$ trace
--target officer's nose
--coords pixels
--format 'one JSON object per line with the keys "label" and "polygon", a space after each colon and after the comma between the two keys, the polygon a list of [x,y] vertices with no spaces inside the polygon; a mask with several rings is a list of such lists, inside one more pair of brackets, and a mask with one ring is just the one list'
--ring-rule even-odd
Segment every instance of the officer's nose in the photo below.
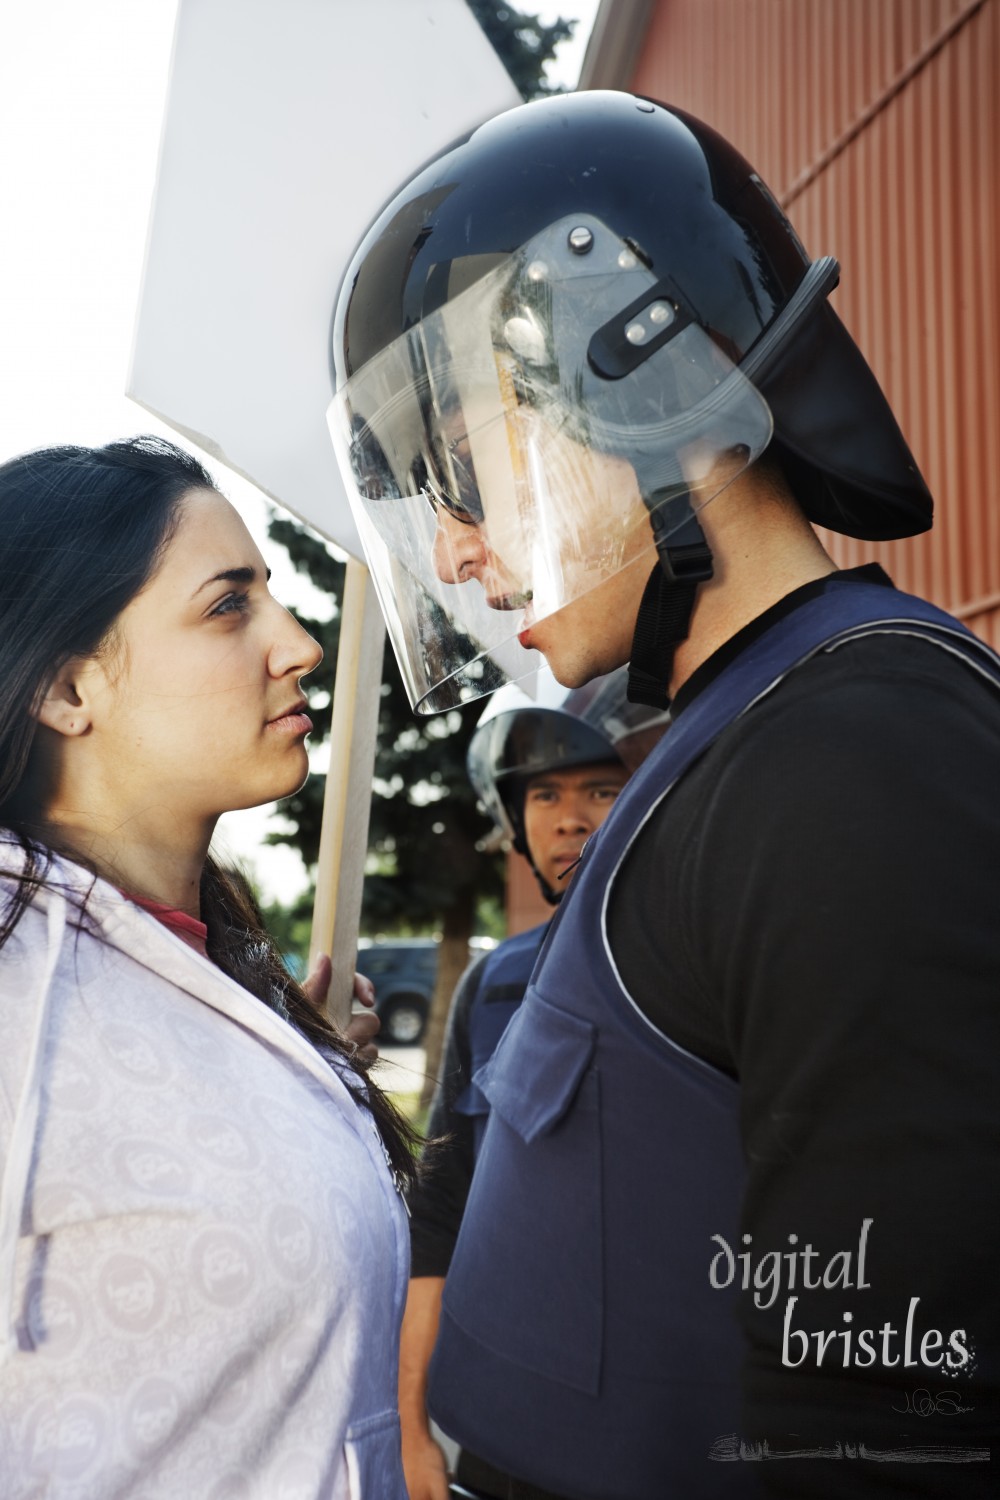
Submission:
{"label": "officer's nose", "polygon": [[559,809],[558,828],[561,834],[573,835],[582,833],[586,835],[593,831],[596,822],[589,814],[588,804],[582,798],[570,797],[565,799]]}
{"label": "officer's nose", "polygon": [[464,583],[471,578],[481,579],[488,562],[487,550],[479,528],[475,524],[458,521],[440,506],[436,513],[436,526],[432,554],[435,572],[442,582],[454,584]]}

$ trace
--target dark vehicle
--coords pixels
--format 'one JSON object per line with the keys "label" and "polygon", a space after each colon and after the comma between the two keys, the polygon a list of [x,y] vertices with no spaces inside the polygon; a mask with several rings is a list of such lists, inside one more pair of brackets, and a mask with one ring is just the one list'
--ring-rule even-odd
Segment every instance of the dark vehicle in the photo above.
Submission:
{"label": "dark vehicle", "polygon": [[397,941],[383,941],[360,947],[357,958],[357,970],[371,980],[376,990],[376,1011],[382,1021],[380,1040],[397,1045],[417,1045],[423,1033],[435,984],[438,955],[437,940],[414,938]]}
{"label": "dark vehicle", "polygon": [[[376,989],[376,1011],[381,1021],[380,1042],[406,1046],[418,1045],[423,1035],[436,980],[439,941],[430,937],[370,942],[363,939],[357,955],[356,969],[372,981]],[[490,939],[473,938],[470,945],[470,959],[492,944]]]}

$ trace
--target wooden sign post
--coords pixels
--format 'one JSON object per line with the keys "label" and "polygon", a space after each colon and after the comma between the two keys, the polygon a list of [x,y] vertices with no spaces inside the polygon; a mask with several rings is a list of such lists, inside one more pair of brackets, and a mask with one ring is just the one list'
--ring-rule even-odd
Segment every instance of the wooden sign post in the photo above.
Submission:
{"label": "wooden sign post", "polygon": [[332,1019],[343,1028],[350,1014],[370,810],[371,775],[375,752],[385,633],[385,626],[367,567],[352,558],[347,566],[333,702],[329,765],[324,800],[310,955],[310,970],[320,952],[330,953],[333,971],[327,1006]]}

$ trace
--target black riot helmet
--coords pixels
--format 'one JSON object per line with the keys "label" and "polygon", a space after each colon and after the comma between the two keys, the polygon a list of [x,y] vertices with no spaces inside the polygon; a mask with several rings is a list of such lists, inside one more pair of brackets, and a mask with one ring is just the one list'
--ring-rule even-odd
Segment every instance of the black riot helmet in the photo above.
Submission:
{"label": "black riot helmet", "polygon": [[627,701],[627,672],[622,668],[569,691],[558,684],[547,669],[540,670],[530,698],[516,683],[506,684],[493,695],[468,745],[467,767],[470,783],[498,830],[531,864],[545,899],[556,905],[564,892],[552,889],[535,866],[525,833],[525,805],[529,782],[538,775],[609,762],[633,771],[668,727],[668,714]]}
{"label": "black riot helmet", "polygon": [[[347,272],[334,318],[331,431],[411,700],[425,711],[451,707],[535,666],[518,644],[519,609],[538,620],[649,554],[650,522],[667,583],[689,594],[712,570],[696,513],[713,495],[771,445],[809,519],[854,537],[884,539],[916,534],[931,525],[931,499],[873,373],[826,299],[839,275],[834,260],[810,262],[785,216],[751,166],[716,132],[681,111],[623,93],[592,92],[541,100],[499,116],[441,155],[398,192],[366,235]],[[481,534],[489,557],[465,588],[467,535],[461,525]]]}

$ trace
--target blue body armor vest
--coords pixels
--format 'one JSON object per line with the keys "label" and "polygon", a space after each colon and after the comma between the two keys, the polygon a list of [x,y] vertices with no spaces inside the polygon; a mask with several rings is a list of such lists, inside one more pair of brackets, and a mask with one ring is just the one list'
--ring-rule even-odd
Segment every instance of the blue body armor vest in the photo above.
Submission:
{"label": "blue body armor vest", "polygon": [[535,928],[507,939],[485,958],[479,972],[477,990],[469,1010],[469,1037],[471,1057],[471,1081],[455,1100],[453,1107],[456,1112],[472,1118],[477,1159],[481,1149],[490,1107],[488,1099],[474,1080],[474,1075],[490,1061],[508,1024],[522,1001],[544,937],[549,924],[547,922]]}
{"label": "blue body armor vest", "polygon": [[752,1466],[709,1461],[716,1440],[738,1431],[742,1342],[736,1319],[737,1288],[713,1290],[708,1275],[715,1234],[737,1245],[744,1173],[738,1118],[739,1084],[657,1032],[626,994],[611,959],[605,923],[610,886],[642,825],[689,767],[727,726],[818,650],[873,632],[918,634],[952,651],[1000,686],[1000,665],[988,647],[935,607],[881,585],[845,580],[777,621],[720,672],[689,705],[619,797],[603,827],[590,839],[568,899],[554,919],[524,1000],[478,1082],[492,1110],[445,1292],[440,1334],[431,1370],[429,1410],[448,1434],[508,1472],[574,1500],[641,1500],[744,1495],[753,1483]]}

